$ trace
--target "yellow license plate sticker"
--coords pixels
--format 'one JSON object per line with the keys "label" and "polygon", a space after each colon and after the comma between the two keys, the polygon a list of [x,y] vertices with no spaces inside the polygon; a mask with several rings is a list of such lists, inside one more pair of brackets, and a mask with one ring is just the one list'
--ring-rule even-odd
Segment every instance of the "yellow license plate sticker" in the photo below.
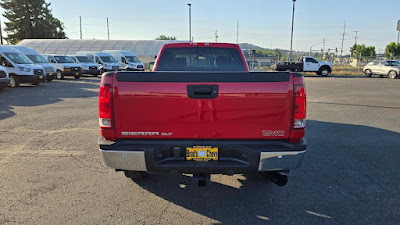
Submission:
{"label": "yellow license plate sticker", "polygon": [[43,79],[43,76],[39,76],[39,79]]}
{"label": "yellow license plate sticker", "polygon": [[186,150],[186,160],[203,161],[218,160],[218,147],[204,146],[195,146],[191,147],[187,147]]}
{"label": "yellow license plate sticker", "polygon": [[79,72],[77,72],[76,75],[79,75]]}

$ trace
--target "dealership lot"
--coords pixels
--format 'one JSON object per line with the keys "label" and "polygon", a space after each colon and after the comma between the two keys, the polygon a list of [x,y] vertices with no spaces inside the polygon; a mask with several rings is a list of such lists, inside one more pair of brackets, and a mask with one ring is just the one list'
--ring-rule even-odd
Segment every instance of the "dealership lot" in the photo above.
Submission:
{"label": "dealership lot", "polygon": [[100,78],[85,77],[78,80],[69,79],[50,83],[43,83],[37,87],[26,85],[13,89],[9,88],[0,93],[0,224],[199,224],[221,223],[226,224],[320,224],[400,224],[400,153],[400,79],[352,77],[326,77],[308,76],[306,80],[308,104],[307,127],[308,152],[301,167],[288,175],[289,181],[286,187],[278,187],[269,181],[253,175],[241,175],[229,176],[215,175],[211,176],[212,184],[206,189],[200,189],[191,183],[191,179],[186,176],[154,176],[136,183],[104,166],[98,151],[97,139],[99,135],[97,113],[97,97]]}

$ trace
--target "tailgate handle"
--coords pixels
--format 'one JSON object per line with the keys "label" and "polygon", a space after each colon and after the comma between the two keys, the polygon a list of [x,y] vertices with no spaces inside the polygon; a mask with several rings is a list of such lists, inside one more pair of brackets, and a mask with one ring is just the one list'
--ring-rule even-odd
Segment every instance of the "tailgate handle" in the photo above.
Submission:
{"label": "tailgate handle", "polygon": [[218,95],[219,86],[217,85],[188,85],[187,88],[188,97],[190,98],[199,99],[205,98],[212,99],[217,97]]}

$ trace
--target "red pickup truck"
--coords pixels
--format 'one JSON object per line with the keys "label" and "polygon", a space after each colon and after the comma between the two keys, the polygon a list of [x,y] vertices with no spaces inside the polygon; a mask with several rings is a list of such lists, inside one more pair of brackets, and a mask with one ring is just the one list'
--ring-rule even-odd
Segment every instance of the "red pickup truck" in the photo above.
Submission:
{"label": "red pickup truck", "polygon": [[142,177],[150,173],[181,174],[193,174],[195,183],[205,187],[209,181],[210,174],[229,174],[255,172],[263,174],[277,184],[283,186],[287,181],[285,173],[300,166],[306,149],[305,131],[306,111],[306,94],[303,76],[297,73],[281,72],[249,72],[245,59],[238,45],[219,43],[172,43],[163,46],[156,60],[153,72],[116,72],[103,74],[99,94],[99,119],[101,135],[98,141],[101,153],[106,165],[119,171],[123,171],[127,177],[134,179]]}

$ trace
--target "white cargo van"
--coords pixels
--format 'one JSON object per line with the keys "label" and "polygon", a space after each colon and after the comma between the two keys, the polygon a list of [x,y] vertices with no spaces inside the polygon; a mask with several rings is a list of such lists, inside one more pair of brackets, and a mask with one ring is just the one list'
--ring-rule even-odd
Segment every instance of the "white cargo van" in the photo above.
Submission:
{"label": "white cargo van", "polygon": [[95,76],[93,77],[97,77],[99,74],[99,66],[91,57],[84,55],[72,55],[74,56],[70,56],[76,63],[80,64],[83,69],[83,74],[89,74]]}
{"label": "white cargo van", "polygon": [[10,80],[9,75],[6,68],[2,66],[0,66],[0,91],[1,91],[6,87],[9,85]]}
{"label": "white cargo van", "polygon": [[73,76],[76,78],[74,79],[79,79],[81,77],[82,73],[82,69],[80,65],[74,62],[74,61],[71,57],[63,55],[41,55],[56,67],[56,78],[61,80],[64,79],[64,76]]}
{"label": "white cargo van", "polygon": [[106,50],[102,52],[105,52],[111,54],[118,62],[122,70],[131,71],[144,71],[145,68],[143,63],[139,60],[133,52],[121,50]]}
{"label": "white cargo van", "polygon": [[101,74],[105,72],[112,71],[119,71],[120,69],[119,63],[113,58],[111,54],[102,52],[91,52],[79,51],[81,52],[77,52],[76,55],[86,55],[92,58],[95,62],[99,64],[100,72]]}
{"label": "white cargo van", "polygon": [[34,85],[38,85],[41,80],[45,80],[46,78],[45,72],[41,66],[35,64],[28,58],[18,50],[8,46],[0,46],[0,65],[5,67],[10,77],[10,87],[18,87],[20,83],[30,83]]}
{"label": "white cargo van", "polygon": [[46,74],[46,77],[47,81],[51,81],[54,79],[56,72],[55,67],[45,59],[38,53],[33,49],[28,47],[22,46],[10,46],[18,50],[25,55],[32,61],[36,64],[42,66]]}

